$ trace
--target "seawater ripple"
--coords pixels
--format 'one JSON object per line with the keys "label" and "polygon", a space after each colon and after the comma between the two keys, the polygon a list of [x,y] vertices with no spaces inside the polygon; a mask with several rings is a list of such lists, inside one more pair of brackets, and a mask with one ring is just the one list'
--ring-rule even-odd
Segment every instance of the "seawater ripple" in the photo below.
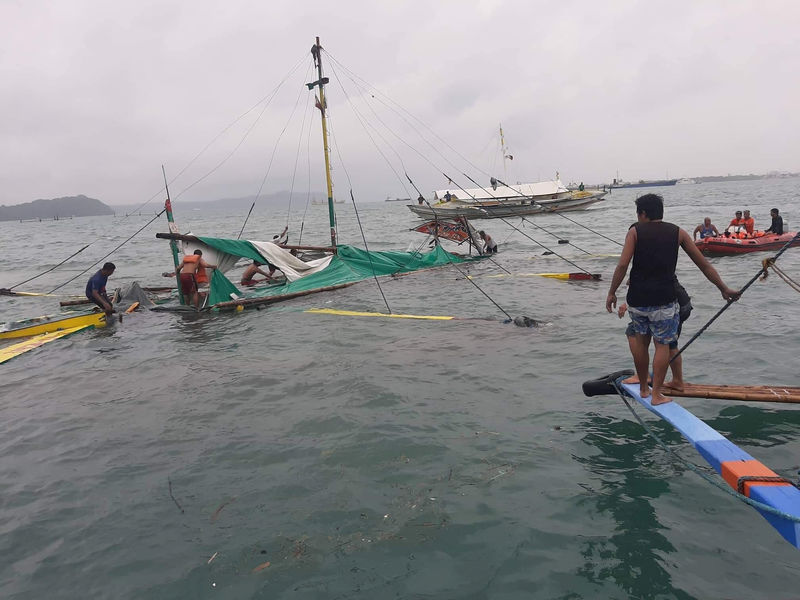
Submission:
{"label": "seawater ripple", "polygon": [[[0,596],[11,598],[242,598],[459,597],[634,598],[793,597],[798,578],[797,555],[754,511],[709,486],[668,458],[614,398],[583,398],[582,381],[630,365],[623,323],[603,309],[618,247],[554,214],[535,220],[599,256],[587,257],[565,244],[551,247],[605,278],[603,282],[566,282],[534,277],[488,277],[503,272],[487,263],[463,268],[507,311],[544,320],[544,328],[526,330],[502,324],[504,316],[452,268],[381,281],[394,312],[455,315],[468,320],[437,322],[343,317],[303,313],[312,306],[374,311],[386,310],[373,282],[259,311],[213,317],[141,313],[109,330],[81,332],[0,366],[3,394],[0,415]],[[701,382],[784,383],[797,386],[800,314],[797,294],[773,276],[756,284],[686,352],[687,378]],[[0,263],[0,287],[23,280],[98,236],[102,239],[66,266],[25,287],[45,292],[88,266],[151,217],[0,224],[5,253]],[[686,406],[771,467],[791,476],[797,471],[800,412],[788,406],[739,405],[686,399]],[[797,179],[680,186],[664,189],[668,219],[690,230],[706,215],[723,226],[736,208],[750,208],[760,225],[774,204],[798,226]],[[152,236],[162,225],[151,227],[113,258],[119,268],[112,281],[162,285],[161,272],[171,269],[167,246]],[[496,261],[516,275],[572,269],[499,221],[481,223],[503,244]],[[405,248],[416,239],[406,232],[417,220],[396,202],[359,208],[372,249]],[[634,190],[615,190],[604,204],[569,216],[620,240],[633,219]],[[694,333],[723,303],[718,293],[684,257],[678,272],[696,307],[683,335]],[[245,215],[183,214],[175,203],[180,227],[224,236],[236,234]],[[731,287],[744,284],[759,267],[761,255],[711,259]],[[56,311],[54,298],[0,298],[3,321]],[[259,207],[244,237],[269,237],[283,226],[283,215]],[[701,462],[668,424],[650,420],[657,433],[686,457]],[[325,242],[323,210],[304,224],[308,242]],[[349,206],[338,215],[343,239],[359,245]],[[800,251],[790,250],[781,260],[786,272],[800,274]],[[80,294],[84,275],[63,291]],[[525,231],[550,247],[551,242],[526,225]],[[290,230],[300,230],[295,209]]]}

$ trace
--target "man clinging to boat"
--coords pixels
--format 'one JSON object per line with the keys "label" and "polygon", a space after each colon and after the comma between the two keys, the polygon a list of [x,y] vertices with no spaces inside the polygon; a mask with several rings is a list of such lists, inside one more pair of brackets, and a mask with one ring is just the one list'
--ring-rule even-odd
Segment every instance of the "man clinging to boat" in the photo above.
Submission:
{"label": "man clinging to boat", "polygon": [[106,262],[101,269],[97,272],[88,280],[85,291],[86,297],[102,309],[108,315],[113,314],[113,308],[111,300],[107,297],[106,288],[108,277],[114,273],[115,269],[115,265],[110,262]]}
{"label": "man clinging to boat", "polygon": [[181,291],[185,297],[188,296],[191,302],[199,311],[200,303],[199,283],[209,282],[205,269],[216,269],[216,265],[208,264],[202,257],[202,251],[198,249],[191,255],[186,255],[178,266],[176,270],[180,277]]}
{"label": "man clinging to boat", "polygon": [[[610,287],[606,301],[606,310],[611,313],[617,304],[616,292],[626,276],[629,264],[633,260],[627,297],[628,311],[636,335],[630,345],[642,398],[651,396],[648,384],[649,346],[652,337],[654,344],[652,404],[657,405],[672,401],[662,392],[670,355],[669,344],[678,340],[679,308],[674,281],[678,250],[680,246],[703,273],[720,291],[726,300],[737,300],[740,292],[727,287],[716,270],[703,256],[688,233],[674,224],[663,221],[663,198],[655,194],[647,194],[636,199],[637,223],[628,232]],[[626,384],[636,381],[632,378]]]}

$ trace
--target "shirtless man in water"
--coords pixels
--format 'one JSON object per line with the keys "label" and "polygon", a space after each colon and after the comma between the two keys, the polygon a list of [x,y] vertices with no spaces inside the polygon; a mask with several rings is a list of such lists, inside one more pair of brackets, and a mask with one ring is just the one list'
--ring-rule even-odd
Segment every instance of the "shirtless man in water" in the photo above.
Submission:
{"label": "shirtless man in water", "polygon": [[198,272],[208,269],[214,269],[218,267],[208,263],[202,259],[202,251],[198,249],[191,255],[186,255],[178,266],[175,272],[179,273],[181,289],[183,295],[190,298],[190,302],[199,310],[200,296],[198,288]]}
{"label": "shirtless man in water", "polygon": [[636,378],[630,378],[626,383],[639,383],[641,398],[651,396],[648,380],[650,339],[654,342],[652,406],[672,401],[662,393],[670,355],[669,344],[677,341],[679,318],[679,308],[674,280],[679,246],[683,249],[701,271],[719,290],[725,300],[737,300],[741,293],[726,286],[716,270],[703,256],[688,233],[675,225],[663,221],[663,198],[655,194],[647,194],[636,199],[638,222],[628,232],[619,262],[614,272],[605,307],[610,314],[617,305],[616,291],[625,278],[629,264],[633,260],[627,299],[635,336],[630,344],[636,370]]}
{"label": "shirtless man in water", "polygon": [[[270,272],[268,273],[262,270],[258,267],[265,265],[257,261],[253,261],[253,263],[244,270],[241,276],[240,283],[243,285],[251,286],[262,282],[268,282],[272,280],[272,275],[276,269],[270,265]],[[265,276],[265,280],[256,280],[252,279],[258,274]]]}

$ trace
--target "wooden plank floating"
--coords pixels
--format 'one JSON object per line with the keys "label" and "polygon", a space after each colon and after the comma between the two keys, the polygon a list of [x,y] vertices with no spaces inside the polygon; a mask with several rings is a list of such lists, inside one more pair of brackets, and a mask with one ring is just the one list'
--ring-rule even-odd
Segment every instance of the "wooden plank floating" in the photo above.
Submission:
{"label": "wooden plank floating", "polygon": [[0,349],[0,364],[4,363],[22,354],[55,340],[72,334],[87,328],[92,327],[92,325],[83,325],[81,326],[61,330],[36,336],[22,342]]}

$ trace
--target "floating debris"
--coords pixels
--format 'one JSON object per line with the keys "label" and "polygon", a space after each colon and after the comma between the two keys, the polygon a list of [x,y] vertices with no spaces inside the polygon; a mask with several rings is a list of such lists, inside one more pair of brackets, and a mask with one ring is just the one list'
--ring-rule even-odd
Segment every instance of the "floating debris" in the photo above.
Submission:
{"label": "floating debris", "polygon": [[261,571],[265,569],[270,566],[271,563],[268,561],[263,563],[262,563],[252,569],[251,573],[256,573]]}

